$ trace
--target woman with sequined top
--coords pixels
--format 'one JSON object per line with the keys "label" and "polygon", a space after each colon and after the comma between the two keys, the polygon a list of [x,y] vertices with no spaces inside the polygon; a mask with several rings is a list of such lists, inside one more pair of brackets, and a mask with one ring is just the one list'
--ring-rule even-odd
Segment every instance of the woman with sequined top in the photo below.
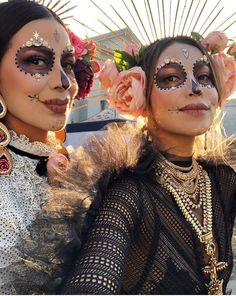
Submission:
{"label": "woman with sequined top", "polygon": [[58,152],[66,152],[55,137],[54,133],[64,128],[69,110],[78,90],[77,82],[75,78],[74,67],[76,60],[74,49],[67,28],[55,13],[46,7],[33,1],[12,1],[0,3],[0,115],[1,119],[0,128],[0,202],[1,206],[0,221],[0,294],[36,294],[53,293],[60,282],[60,276],[65,259],[59,252],[65,244],[73,240],[68,230],[70,221],[66,218],[54,217],[52,213],[48,211],[46,204],[50,201],[51,195],[48,182],[47,169],[53,174],[58,165],[63,168],[67,165],[67,158]]}
{"label": "woman with sequined top", "polygon": [[[101,139],[92,138],[84,150],[79,150],[71,182],[75,181],[77,169],[77,178],[88,184],[87,189],[91,196],[97,191],[87,215],[84,226],[82,247],[76,258],[71,272],[67,274],[62,289],[62,294],[225,294],[233,265],[231,242],[236,209],[236,173],[222,158],[224,140],[216,124],[217,113],[228,96],[234,91],[236,70],[234,57],[221,52],[213,55],[200,42],[185,36],[163,38],[137,52],[134,45],[127,60],[127,52],[119,51],[119,58],[107,61],[103,69],[99,75],[101,86],[109,89],[108,96],[110,104],[123,114],[136,117],[141,115],[146,122],[141,130],[126,123],[122,127],[115,125],[108,128],[108,134]],[[129,66],[129,61],[135,59],[137,63]],[[221,35],[228,40],[222,32],[214,32]]]}

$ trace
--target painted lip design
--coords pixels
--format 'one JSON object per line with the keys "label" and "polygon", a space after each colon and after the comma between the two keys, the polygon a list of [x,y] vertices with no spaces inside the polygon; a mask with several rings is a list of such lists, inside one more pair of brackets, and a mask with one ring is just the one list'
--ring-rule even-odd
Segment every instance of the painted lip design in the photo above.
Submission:
{"label": "painted lip design", "polygon": [[55,113],[65,113],[66,111],[69,100],[67,99],[63,99],[55,98],[57,99],[53,99],[47,100],[42,102],[48,109]]}
{"label": "painted lip design", "polygon": [[210,110],[210,107],[207,105],[202,103],[199,103],[195,104],[189,104],[179,109],[179,111],[183,112],[196,116],[204,115],[206,112]]}

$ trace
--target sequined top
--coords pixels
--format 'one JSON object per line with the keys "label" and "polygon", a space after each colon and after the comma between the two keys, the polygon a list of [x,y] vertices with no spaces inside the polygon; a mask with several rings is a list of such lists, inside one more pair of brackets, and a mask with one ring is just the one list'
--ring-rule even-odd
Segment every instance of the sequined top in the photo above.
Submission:
{"label": "sequined top", "polygon": [[[209,281],[202,271],[204,266],[202,245],[188,222],[187,223],[171,195],[157,183],[153,167],[147,170],[131,172],[130,170],[126,170],[110,181],[107,189],[103,188],[97,196],[88,213],[88,218],[90,226],[72,272],[67,276],[62,290],[62,294],[207,294],[206,285]],[[231,242],[236,209],[236,174],[231,167],[223,165],[216,166],[208,164],[203,164],[204,169],[208,172],[212,186],[213,208],[213,229],[219,252],[219,260],[228,262],[228,268],[219,272],[219,278],[224,280],[223,289],[226,293],[226,286],[229,280],[233,265]]]}

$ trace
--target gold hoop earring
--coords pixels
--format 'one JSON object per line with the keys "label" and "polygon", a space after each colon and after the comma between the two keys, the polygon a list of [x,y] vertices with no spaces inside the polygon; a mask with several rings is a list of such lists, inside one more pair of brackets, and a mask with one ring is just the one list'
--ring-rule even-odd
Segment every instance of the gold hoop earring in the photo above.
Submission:
{"label": "gold hoop earring", "polygon": [[[10,139],[10,134],[7,128],[4,124],[0,122],[0,175],[6,175],[10,173],[12,169],[13,165],[13,161],[12,157],[8,151],[6,147],[10,142],[11,138]],[[6,115],[7,111],[7,107],[1,95],[0,98],[0,118],[2,118]]]}

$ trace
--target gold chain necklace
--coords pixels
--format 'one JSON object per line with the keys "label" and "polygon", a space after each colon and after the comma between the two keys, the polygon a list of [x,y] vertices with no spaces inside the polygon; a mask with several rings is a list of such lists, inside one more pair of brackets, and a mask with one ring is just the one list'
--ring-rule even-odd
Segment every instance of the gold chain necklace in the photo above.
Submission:
{"label": "gold chain necklace", "polygon": [[[184,168],[174,165],[163,157],[161,154],[158,154],[155,169],[158,183],[170,193],[174,198],[185,219],[189,222],[196,233],[200,241],[204,246],[204,251],[209,258],[208,261],[208,265],[202,268],[204,274],[209,275],[210,281],[208,285],[208,295],[223,295],[223,281],[218,278],[217,272],[224,269],[229,265],[225,262],[218,262],[216,255],[216,246],[213,239],[212,222],[212,203],[211,184],[210,179],[206,171],[199,165],[195,159],[193,159],[193,164],[189,171]],[[202,206],[203,215],[202,224],[198,219],[193,212],[192,209],[200,208]],[[191,199],[191,193],[194,197],[194,201],[198,197],[198,203],[193,203]]]}

